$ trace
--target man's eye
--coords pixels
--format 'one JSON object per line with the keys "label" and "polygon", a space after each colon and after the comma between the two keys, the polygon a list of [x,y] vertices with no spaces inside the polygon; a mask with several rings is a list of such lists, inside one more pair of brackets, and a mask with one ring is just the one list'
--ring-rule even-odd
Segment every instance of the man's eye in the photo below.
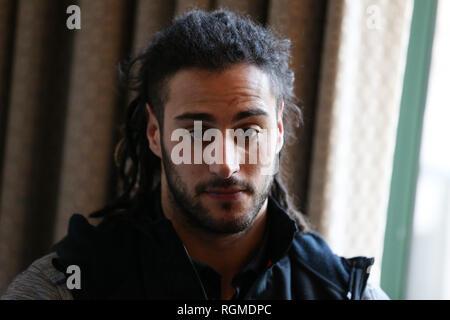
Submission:
{"label": "man's eye", "polygon": [[209,129],[207,128],[202,130],[198,130],[198,133],[196,130],[192,129],[188,130],[189,134],[190,135],[195,139],[197,139],[202,140],[204,132],[205,131]]}
{"label": "man's eye", "polygon": [[[235,131],[237,134],[238,135],[242,135],[246,137],[252,138],[257,136],[260,131],[256,128],[252,127],[246,127],[244,128],[240,128],[235,130]],[[189,132],[189,133],[193,138],[202,139],[203,133],[203,131],[198,131],[197,135],[196,136],[196,131],[193,129],[187,131]]]}
{"label": "man's eye", "polygon": [[259,131],[257,128],[252,127],[249,127],[245,128],[240,128],[243,130],[244,136],[251,138],[256,137],[258,135]]}
{"label": "man's eye", "polygon": [[197,138],[201,139],[202,138],[202,134],[200,132],[196,134],[196,131],[192,129],[193,130],[189,130],[189,133],[194,139]]}

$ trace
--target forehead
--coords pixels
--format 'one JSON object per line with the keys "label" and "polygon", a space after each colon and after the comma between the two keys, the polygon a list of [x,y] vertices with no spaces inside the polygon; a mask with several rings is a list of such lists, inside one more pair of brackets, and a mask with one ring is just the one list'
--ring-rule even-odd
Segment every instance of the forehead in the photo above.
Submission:
{"label": "forehead", "polygon": [[237,64],[222,71],[212,71],[201,69],[184,69],[175,74],[168,82],[169,98],[165,107],[165,113],[168,118],[173,117],[184,112],[189,111],[205,112],[224,118],[233,116],[233,114],[248,108],[258,108],[263,109],[270,115],[275,115],[275,110],[276,100],[272,92],[269,77],[260,69],[256,66],[244,64]]}

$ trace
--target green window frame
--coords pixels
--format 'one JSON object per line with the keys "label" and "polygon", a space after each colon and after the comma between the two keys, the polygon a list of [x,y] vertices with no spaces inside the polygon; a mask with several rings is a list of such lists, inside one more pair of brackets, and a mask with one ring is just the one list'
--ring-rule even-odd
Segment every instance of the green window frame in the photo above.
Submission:
{"label": "green window frame", "polygon": [[412,18],[401,102],[391,183],[384,244],[381,275],[381,288],[393,299],[404,299],[410,246],[419,163],[419,159],[423,120],[427,91],[437,6],[437,0],[415,0]]}

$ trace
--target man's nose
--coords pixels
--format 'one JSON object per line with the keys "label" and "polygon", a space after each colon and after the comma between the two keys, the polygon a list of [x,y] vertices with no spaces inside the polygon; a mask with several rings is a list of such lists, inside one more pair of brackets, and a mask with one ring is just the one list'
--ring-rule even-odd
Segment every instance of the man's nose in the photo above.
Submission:
{"label": "man's nose", "polygon": [[240,168],[239,161],[239,151],[236,147],[234,143],[234,138],[223,138],[223,152],[221,161],[218,163],[209,164],[209,168],[210,172],[224,179],[229,178],[235,173],[239,172]]}

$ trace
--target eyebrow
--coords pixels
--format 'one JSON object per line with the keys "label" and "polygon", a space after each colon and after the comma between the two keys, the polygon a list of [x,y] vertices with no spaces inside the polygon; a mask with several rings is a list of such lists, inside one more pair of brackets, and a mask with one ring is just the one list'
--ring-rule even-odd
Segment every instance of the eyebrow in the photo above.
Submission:
{"label": "eyebrow", "polygon": [[235,115],[232,120],[234,122],[250,117],[255,116],[264,116],[268,117],[269,116],[267,112],[262,109],[258,108],[253,108],[255,109],[250,109],[243,111],[240,112]]}
{"label": "eyebrow", "polygon": [[[199,120],[207,122],[215,122],[215,119],[216,120],[214,116],[208,113],[207,113],[186,112],[175,117],[175,119],[180,121],[185,120]],[[262,109],[258,108],[253,108],[255,109],[250,109],[243,111],[240,112],[233,116],[232,121],[233,122],[235,122],[249,117],[256,116],[269,116],[267,112]]]}
{"label": "eyebrow", "polygon": [[209,122],[213,122],[215,121],[215,117],[210,114],[206,113],[199,113],[191,112],[187,112],[185,113],[184,113],[175,117],[175,119],[180,121],[185,120],[199,120]]}

